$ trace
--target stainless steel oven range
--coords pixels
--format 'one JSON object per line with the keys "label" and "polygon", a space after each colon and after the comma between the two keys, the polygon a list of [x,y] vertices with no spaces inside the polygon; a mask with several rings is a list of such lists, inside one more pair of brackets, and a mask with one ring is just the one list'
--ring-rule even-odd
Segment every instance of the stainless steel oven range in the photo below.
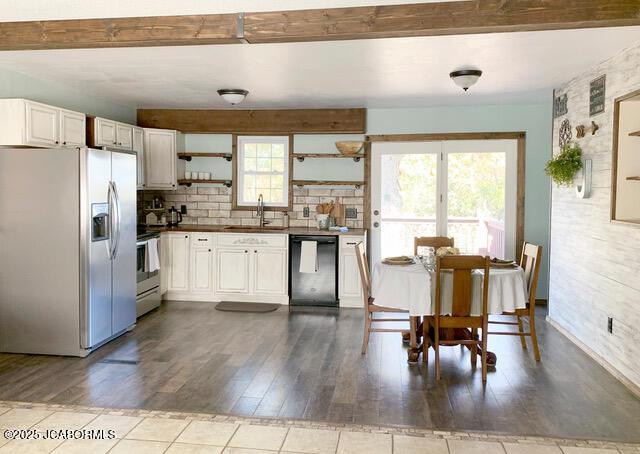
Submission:
{"label": "stainless steel oven range", "polygon": [[160,306],[161,301],[160,284],[160,270],[148,271],[146,250],[148,241],[154,238],[158,240],[158,247],[160,251],[160,232],[150,232],[137,235],[137,268],[136,275],[137,285],[136,312],[138,317]]}

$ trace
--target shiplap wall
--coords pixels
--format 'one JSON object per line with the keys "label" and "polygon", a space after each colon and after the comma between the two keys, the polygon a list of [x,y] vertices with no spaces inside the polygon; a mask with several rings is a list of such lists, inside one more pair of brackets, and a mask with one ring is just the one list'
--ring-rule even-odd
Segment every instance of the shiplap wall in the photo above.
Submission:
{"label": "shiplap wall", "polygon": [[[571,123],[574,138],[581,146],[586,158],[593,161],[593,186],[591,198],[577,199],[574,188],[559,188],[554,186],[552,190],[550,250],[550,318],[606,361],[633,384],[640,386],[640,234],[640,226],[624,225],[610,222],[611,169],[613,130],[613,99],[640,88],[640,44],[625,50],[556,90],[556,94],[568,93],[568,114],[554,120],[553,153],[559,152],[558,133],[561,122],[567,117]],[[606,73],[606,99],[605,112],[589,118],[589,97],[590,81]],[[601,126],[594,136],[589,135],[576,140],[575,125],[589,125],[591,119]],[[613,335],[607,332],[607,317],[613,317]],[[637,150],[640,154],[640,138]]]}

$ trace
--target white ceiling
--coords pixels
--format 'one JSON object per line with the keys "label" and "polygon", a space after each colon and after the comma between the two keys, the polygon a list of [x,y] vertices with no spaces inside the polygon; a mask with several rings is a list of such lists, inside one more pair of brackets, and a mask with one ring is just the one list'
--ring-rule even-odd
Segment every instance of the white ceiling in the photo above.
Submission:
{"label": "white ceiling", "polygon": [[[24,21],[54,19],[73,19],[110,17],[122,17],[206,14],[248,12],[257,12],[308,9],[348,7],[355,6],[401,4],[410,2],[406,0],[205,0],[111,0],[107,1],[85,0],[0,0],[0,21]],[[426,3],[460,1],[464,0],[411,0],[410,3]]]}
{"label": "white ceiling", "polygon": [[[216,89],[225,87],[244,88],[251,92],[242,108],[362,107],[414,107],[457,104],[539,102],[550,98],[551,90],[594,65],[640,41],[640,27],[555,31],[326,42],[249,45],[242,44],[207,46],[0,52],[0,68],[26,73],[37,78],[73,85],[89,93],[112,98],[117,102],[138,107],[215,108],[229,107],[216,94]],[[485,72],[480,81],[465,94],[447,77],[450,71],[465,67],[479,68]]]}

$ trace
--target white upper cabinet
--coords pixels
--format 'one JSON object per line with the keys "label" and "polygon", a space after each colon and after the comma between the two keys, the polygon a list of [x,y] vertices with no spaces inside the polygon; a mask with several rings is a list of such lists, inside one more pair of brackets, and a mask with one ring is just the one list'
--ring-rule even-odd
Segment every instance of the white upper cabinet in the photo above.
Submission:
{"label": "white upper cabinet", "polygon": [[107,146],[108,147],[113,147],[117,146],[117,123],[114,121],[102,118],[96,117],[93,121],[94,130],[93,145],[99,147]]}
{"label": "white upper cabinet", "polygon": [[137,127],[133,127],[133,138],[132,149],[136,152],[137,162],[137,189],[145,189],[144,166],[144,129]]}
{"label": "white upper cabinet", "polygon": [[175,189],[177,186],[177,155],[181,134],[174,130],[156,129],[144,128],[144,150],[145,172],[145,189]]}
{"label": "white upper cabinet", "polygon": [[121,123],[116,123],[116,147],[124,149],[132,149],[133,143],[133,126],[127,124]]}
{"label": "white upper cabinet", "polygon": [[26,130],[27,134],[26,141],[30,144],[55,147],[59,144],[59,109],[41,104],[28,101],[26,104]]}
{"label": "white upper cabinet", "polygon": [[75,147],[84,146],[86,142],[86,115],[67,110],[60,110],[59,117],[60,124],[59,128],[60,134],[59,140],[61,145],[65,147]]}
{"label": "white upper cabinet", "polygon": [[0,99],[0,146],[37,147],[83,146],[85,142],[85,114],[71,111],[24,99]]}

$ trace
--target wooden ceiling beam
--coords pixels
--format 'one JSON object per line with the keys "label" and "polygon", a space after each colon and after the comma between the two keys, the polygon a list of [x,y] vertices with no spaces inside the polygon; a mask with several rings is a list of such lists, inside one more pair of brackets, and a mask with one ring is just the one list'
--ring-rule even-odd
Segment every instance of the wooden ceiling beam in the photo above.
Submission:
{"label": "wooden ceiling beam", "polygon": [[166,46],[207,44],[299,42],[487,33],[625,26],[640,25],[640,0],[466,0],[466,1],[356,7],[232,14],[95,19],[61,20],[0,23],[0,50]]}
{"label": "wooden ceiling beam", "polygon": [[254,133],[273,134],[296,133],[306,134],[321,133],[364,133],[366,129],[366,109],[360,108],[348,109],[302,109],[256,110],[226,109],[222,110],[194,109],[137,109],[137,126],[167,129],[175,129],[185,133]]}

